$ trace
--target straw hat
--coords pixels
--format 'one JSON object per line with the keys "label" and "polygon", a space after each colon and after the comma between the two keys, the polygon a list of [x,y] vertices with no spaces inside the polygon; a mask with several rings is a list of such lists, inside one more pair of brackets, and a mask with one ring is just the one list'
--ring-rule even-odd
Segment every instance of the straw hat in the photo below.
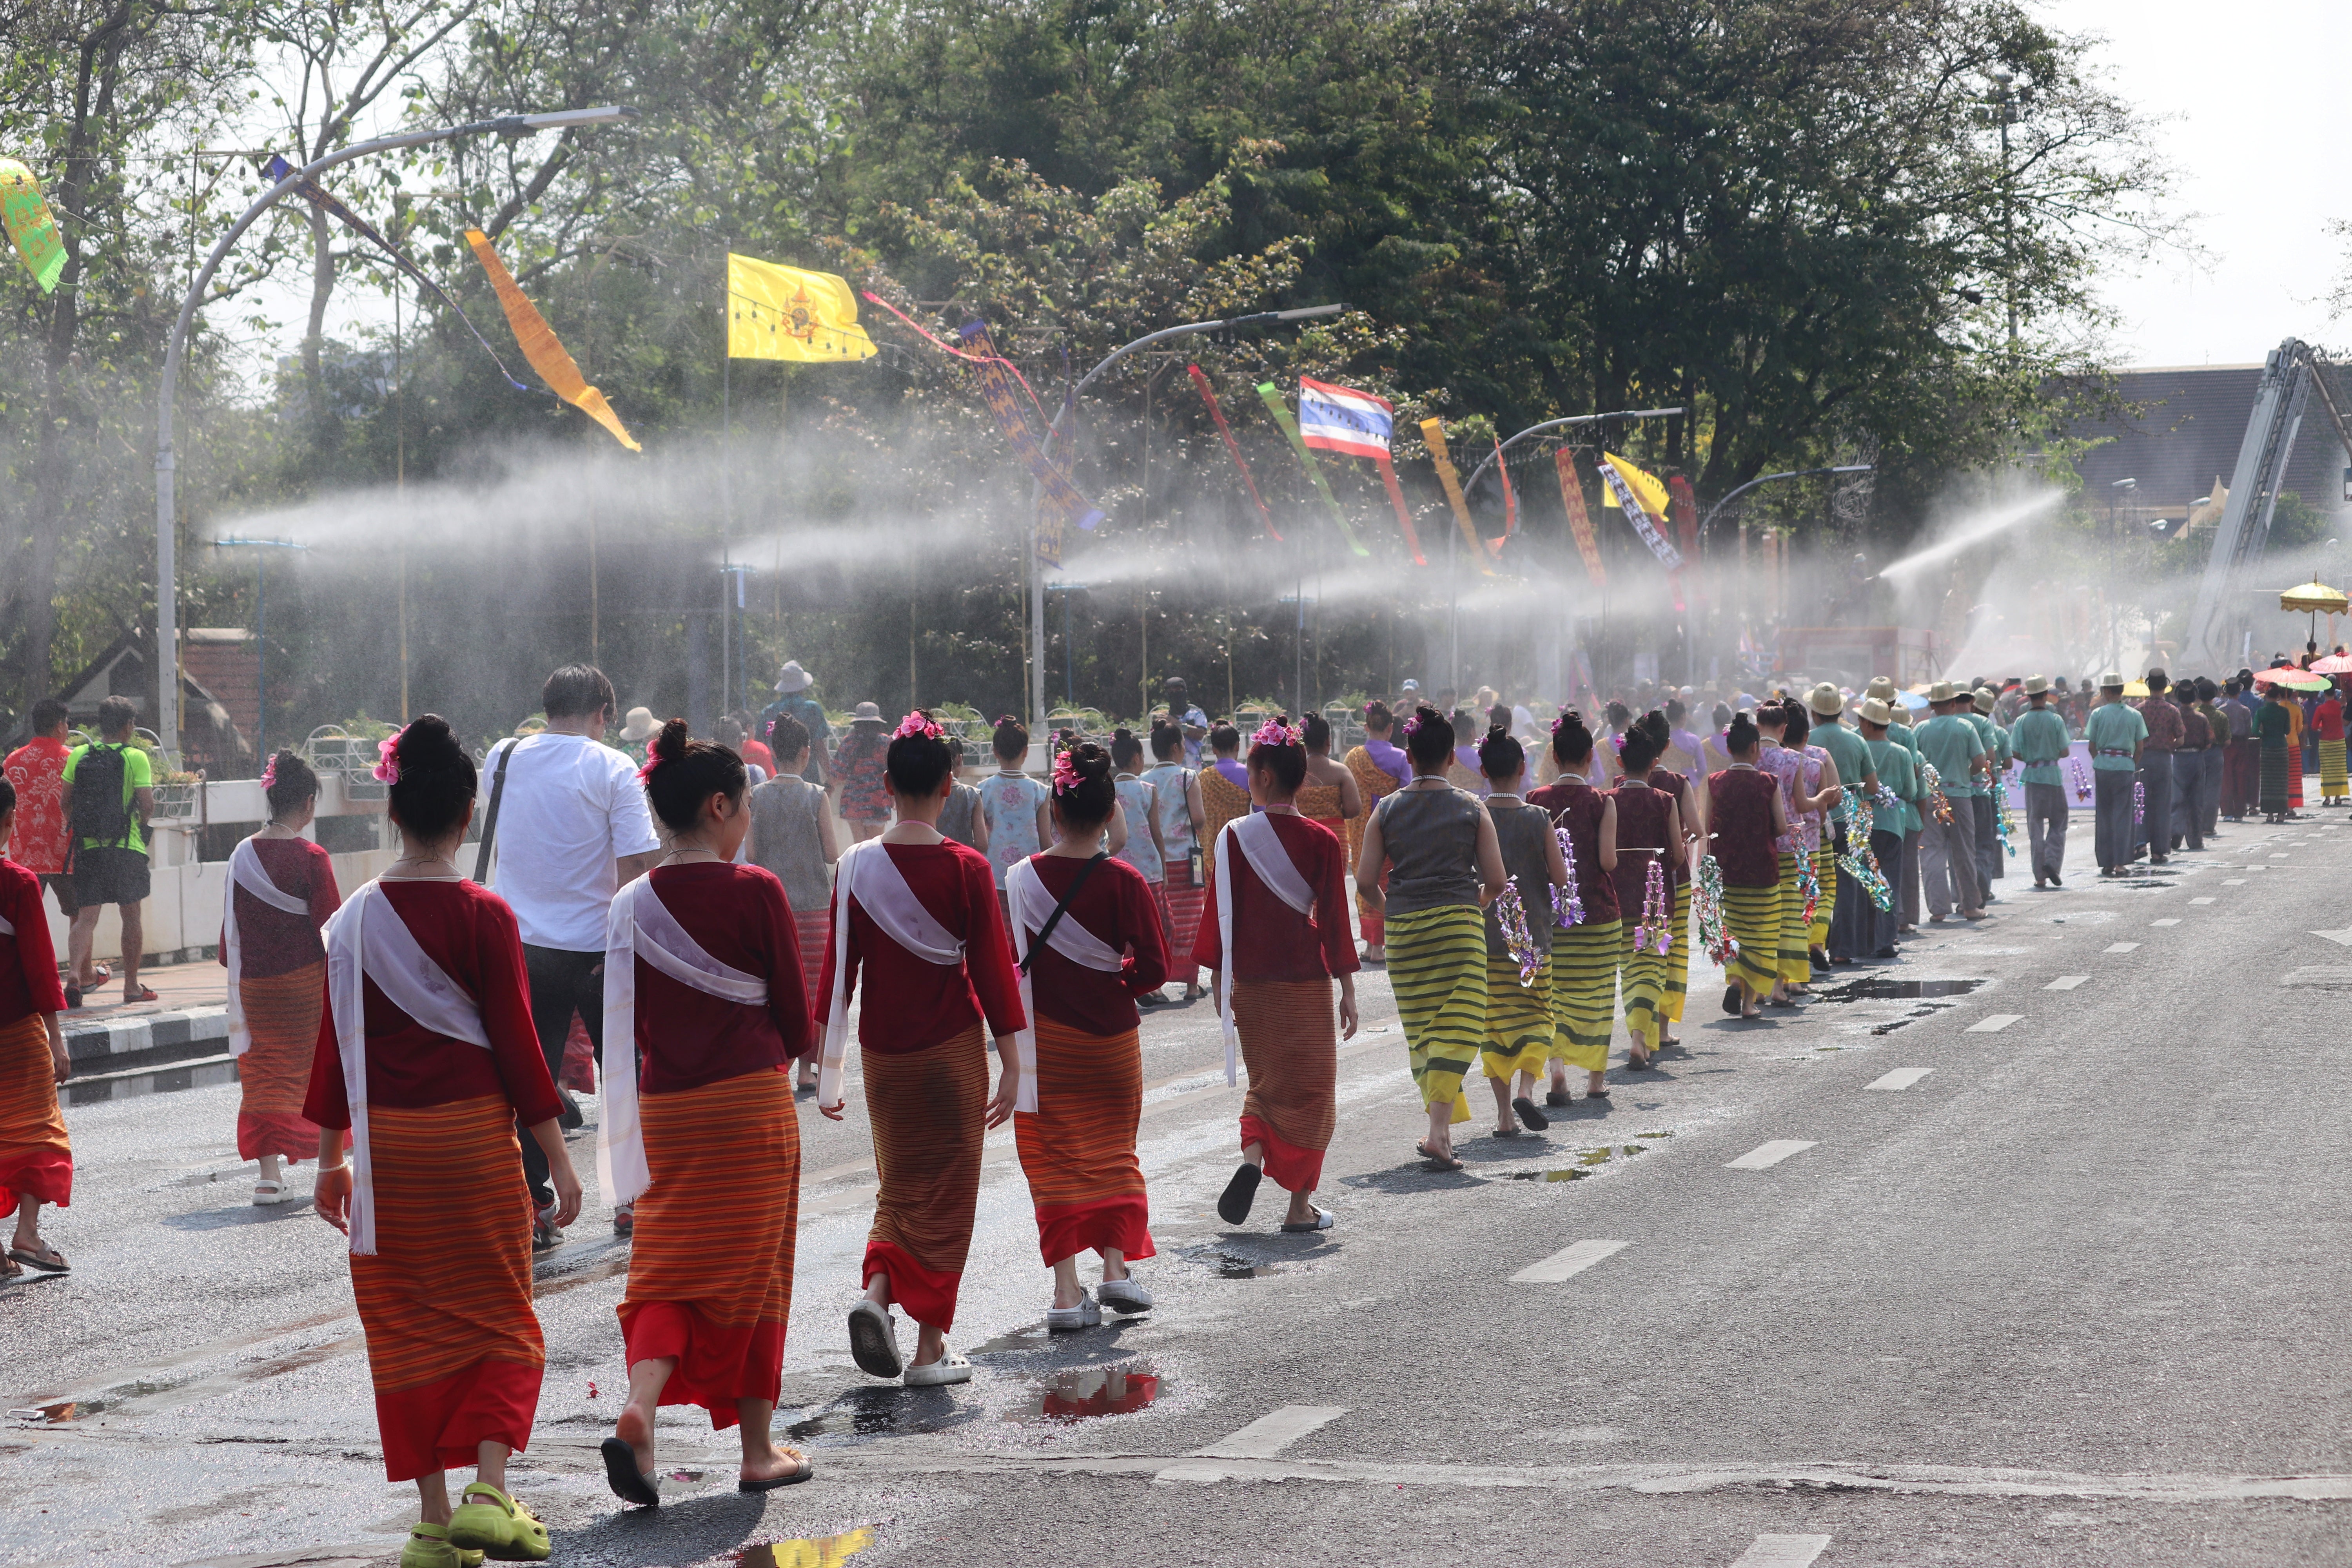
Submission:
{"label": "straw hat", "polygon": [[1886,700],[1872,696],[1862,703],[1859,710],[1861,719],[1867,722],[1882,726],[1891,725],[1893,719],[1892,710]]}
{"label": "straw hat", "polygon": [[1817,715],[1834,718],[1842,713],[1844,708],[1844,698],[1833,683],[1822,682],[1812,689],[1807,699],[1809,709]]}
{"label": "straw hat", "polygon": [[1972,701],[1976,711],[1980,714],[1989,715],[1994,710],[1997,700],[1995,695],[1990,689],[1979,688],[1972,695]]}
{"label": "straw hat", "polygon": [[1892,679],[1882,675],[1872,678],[1866,688],[1867,696],[1879,699],[1892,704],[1895,696],[1895,685]]}
{"label": "straw hat", "polygon": [[2047,693],[2051,689],[2051,680],[2046,675],[2033,674],[2027,677],[2022,684],[2022,690],[2028,697]]}
{"label": "straw hat", "polygon": [[644,741],[652,735],[658,728],[649,709],[642,705],[628,710],[620,735],[621,739],[633,742]]}
{"label": "straw hat", "polygon": [[814,678],[796,661],[786,661],[782,668],[773,689],[780,694],[789,694],[804,690],[812,684]]}
{"label": "straw hat", "polygon": [[881,724],[884,721],[877,705],[871,700],[856,703],[852,714],[853,722]]}
{"label": "straw hat", "polygon": [[2119,672],[2111,669],[2101,674],[2098,679],[2098,686],[2104,691],[2120,691],[2126,683]]}
{"label": "straw hat", "polygon": [[1941,680],[1933,684],[1927,693],[1928,701],[1932,705],[1954,700],[1958,695],[1954,684],[1948,680]]}

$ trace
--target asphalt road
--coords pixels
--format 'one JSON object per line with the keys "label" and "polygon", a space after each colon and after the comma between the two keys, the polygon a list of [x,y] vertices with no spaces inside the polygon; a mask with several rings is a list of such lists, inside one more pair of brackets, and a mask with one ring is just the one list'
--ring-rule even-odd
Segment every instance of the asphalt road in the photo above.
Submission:
{"label": "asphalt road", "polygon": [[[2276,829],[2252,825],[2127,886],[2096,879],[2080,823],[2064,891],[2037,894],[2013,872],[1983,925],[1933,928],[1895,964],[1838,971],[1823,1001],[1757,1025],[1724,1019],[1696,976],[1687,1047],[1530,1138],[1458,1135],[1469,1171],[1427,1175],[1411,1152],[1421,1121],[1384,979],[1361,977],[1366,1030],[1345,1052],[1325,1198],[1339,1225],[1316,1239],[1276,1236],[1277,1194],[1238,1232],[1211,1212],[1234,1156],[1236,1107],[1206,1004],[1150,1016],[1141,1153],[1154,1201],[1153,1315],[1050,1342],[1027,1191],[1003,1134],[992,1142],[956,1342],[981,1368],[962,1389],[906,1392],[856,1371],[843,1333],[873,1192],[866,1128],[802,1114],[808,1182],[782,1412],[819,1468],[813,1484],[752,1500],[732,1490],[731,1437],[672,1410],[660,1426],[666,1507],[625,1517],[595,1462],[625,1380],[614,1309],[627,1261],[595,1205],[540,1274],[550,1363],[535,1440],[512,1474],[569,1563],[1457,1563],[1682,1565],[2352,1563],[2345,1125],[2352,1088],[2334,1013],[2352,977],[2338,885],[2352,865],[2352,834],[2325,817]],[[233,1152],[233,1086],[72,1109],[78,1202],[53,1227],[74,1273],[0,1289],[0,1379],[9,1408],[51,1410],[0,1430],[0,1563],[236,1565],[390,1563],[414,1515],[414,1489],[384,1483],[340,1239],[297,1205],[257,1210]]]}

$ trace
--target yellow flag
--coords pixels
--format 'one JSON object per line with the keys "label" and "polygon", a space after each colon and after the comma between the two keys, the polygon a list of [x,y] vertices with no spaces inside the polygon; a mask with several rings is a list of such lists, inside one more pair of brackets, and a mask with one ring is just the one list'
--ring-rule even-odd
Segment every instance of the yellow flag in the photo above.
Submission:
{"label": "yellow flag", "polygon": [[857,321],[856,297],[843,278],[763,261],[730,253],[728,257],[728,353],[730,357],[813,363],[837,363],[871,358],[878,350]]}
{"label": "yellow flag", "polygon": [[542,316],[520,290],[483,232],[469,229],[465,236],[491,281],[525,358],[560,398],[588,415],[631,451],[642,451],[598,389],[589,384]]}
{"label": "yellow flag", "polygon": [[1603,451],[1603,460],[1612,466],[1645,510],[1653,517],[1663,521],[1667,515],[1669,497],[1664,485],[1654,477],[1633,465],[1624,458]]}
{"label": "yellow flag", "polygon": [[1465,541],[1484,574],[1496,574],[1487,550],[1475,531],[1455,468],[1451,462],[1442,419],[1433,417],[1421,421],[1420,426],[1438,476]]}

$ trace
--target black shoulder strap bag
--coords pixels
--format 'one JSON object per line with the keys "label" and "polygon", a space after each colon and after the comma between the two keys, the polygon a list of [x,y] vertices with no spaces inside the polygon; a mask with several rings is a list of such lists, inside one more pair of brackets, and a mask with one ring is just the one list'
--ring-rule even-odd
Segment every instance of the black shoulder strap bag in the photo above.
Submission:
{"label": "black shoulder strap bag", "polygon": [[1076,898],[1099,865],[1110,857],[1106,853],[1099,853],[1085,862],[1067,890],[1059,900],[1046,921],[1029,943],[1026,953],[1018,965],[1019,972],[1026,973]]}

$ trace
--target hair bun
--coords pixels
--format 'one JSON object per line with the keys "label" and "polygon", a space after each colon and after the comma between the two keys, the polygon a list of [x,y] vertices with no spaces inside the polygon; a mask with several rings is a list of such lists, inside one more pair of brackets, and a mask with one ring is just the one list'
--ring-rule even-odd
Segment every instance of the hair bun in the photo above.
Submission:
{"label": "hair bun", "polygon": [[403,773],[412,768],[446,767],[465,753],[446,719],[437,714],[428,713],[417,718],[401,731],[395,751]]}
{"label": "hair bun", "polygon": [[680,761],[686,756],[689,737],[688,721],[682,717],[672,717],[663,724],[649,749],[654,756],[666,763]]}

